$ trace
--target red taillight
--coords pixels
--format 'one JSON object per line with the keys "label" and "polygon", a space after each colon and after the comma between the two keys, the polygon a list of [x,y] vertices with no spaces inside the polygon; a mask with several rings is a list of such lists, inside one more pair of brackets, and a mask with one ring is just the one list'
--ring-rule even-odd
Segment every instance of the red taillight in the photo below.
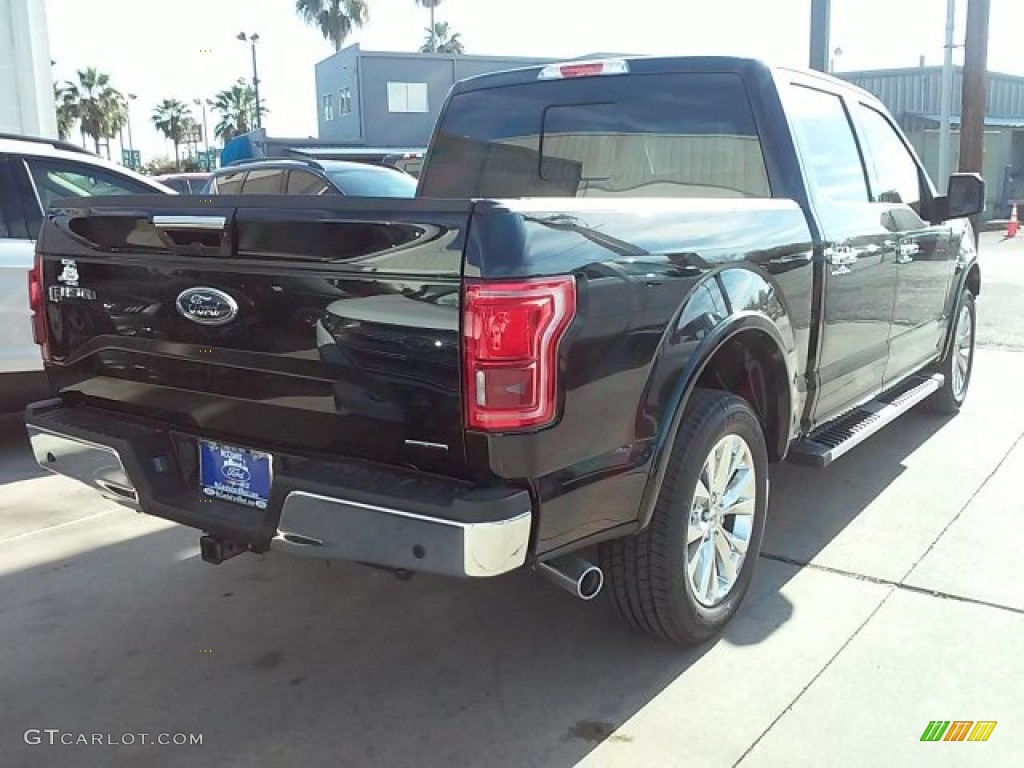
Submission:
{"label": "red taillight", "polygon": [[28,274],[29,305],[32,313],[33,338],[35,343],[41,347],[44,360],[49,360],[49,348],[45,308],[42,262],[40,254],[36,253],[33,267]]}
{"label": "red taillight", "polygon": [[514,430],[546,424],[554,419],[557,401],[558,344],[575,315],[575,282],[571,276],[511,282],[467,281],[463,306],[463,345],[465,380],[466,427],[491,431]]}

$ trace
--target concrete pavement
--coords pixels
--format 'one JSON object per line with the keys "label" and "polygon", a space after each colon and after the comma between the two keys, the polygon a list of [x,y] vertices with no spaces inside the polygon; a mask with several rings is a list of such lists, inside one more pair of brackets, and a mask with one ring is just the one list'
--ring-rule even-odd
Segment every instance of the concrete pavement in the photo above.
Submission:
{"label": "concrete pavement", "polygon": [[[215,568],[199,562],[195,532],[125,511],[73,483],[34,469],[17,419],[0,422],[0,766],[284,766],[655,766],[1017,766],[1024,751],[1024,566],[1017,547],[1023,515],[1024,411],[1019,402],[1019,382],[1024,381],[1024,335],[1016,336],[1015,299],[990,283],[989,269],[1011,281],[1024,274],[1024,240],[986,258],[979,338],[992,347],[979,350],[969,402],[954,420],[914,411],[822,472],[786,465],[774,468],[767,538],[752,592],[725,636],[709,647],[686,651],[655,643],[618,626],[604,605],[580,603],[524,572],[489,582],[462,582],[419,576],[407,583],[359,566],[296,560],[274,554],[240,557]],[[26,729],[55,729],[71,734],[202,733],[203,744],[190,746],[25,744]],[[996,720],[998,724],[986,743],[920,743],[929,720]]]}
{"label": "concrete pavement", "polygon": [[979,330],[978,343],[984,346],[1024,349],[1024,259],[1024,230],[1016,238],[1008,240],[1000,233],[992,232],[982,233],[979,254],[982,277],[981,302],[979,306]]}

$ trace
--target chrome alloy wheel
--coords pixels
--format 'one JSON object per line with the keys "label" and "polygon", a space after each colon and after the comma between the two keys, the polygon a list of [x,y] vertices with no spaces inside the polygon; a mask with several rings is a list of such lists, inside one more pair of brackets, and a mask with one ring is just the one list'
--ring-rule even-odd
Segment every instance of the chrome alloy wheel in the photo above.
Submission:
{"label": "chrome alloy wheel", "polygon": [[750,448],[743,438],[733,433],[720,439],[706,458],[697,483],[690,509],[687,534],[686,559],[687,578],[694,597],[703,607],[712,607],[723,601],[729,594],[736,582],[744,561],[754,522],[757,481],[754,463]]}
{"label": "chrome alloy wheel", "polygon": [[964,396],[968,381],[972,351],[972,329],[973,321],[969,307],[965,305],[961,306],[955,331],[952,367],[953,380],[952,385],[952,395],[959,402]]}

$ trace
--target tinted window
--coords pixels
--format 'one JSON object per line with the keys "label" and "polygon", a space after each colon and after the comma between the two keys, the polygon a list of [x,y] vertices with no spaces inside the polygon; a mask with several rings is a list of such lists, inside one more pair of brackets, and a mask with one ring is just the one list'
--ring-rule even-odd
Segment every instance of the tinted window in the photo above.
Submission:
{"label": "tinted window", "polygon": [[48,208],[53,200],[64,197],[82,197],[129,194],[154,194],[157,190],[133,179],[105,169],[63,160],[44,159],[29,157],[25,158],[43,208]]}
{"label": "tinted window", "polygon": [[304,171],[296,171],[294,170],[289,172],[286,191],[290,195],[319,195],[328,192],[330,188],[327,182],[314,174]]}
{"label": "tinted window", "polygon": [[347,195],[366,197],[393,197],[410,198],[415,196],[417,181],[413,178],[400,172],[386,169],[368,168],[364,169],[328,170],[327,174],[343,193]]}
{"label": "tinted window", "polygon": [[788,110],[809,180],[818,196],[837,202],[867,202],[869,198],[862,161],[847,113],[839,96],[800,86],[793,86],[787,93]]}
{"label": "tinted window", "polygon": [[21,173],[20,168],[14,167],[5,159],[0,156],[0,238],[28,239],[28,229],[22,208],[22,195],[15,184],[14,173]]}
{"label": "tinted window", "polygon": [[893,127],[880,112],[862,105],[857,105],[857,116],[865,146],[872,189],[873,199],[880,202],[903,203],[918,208],[921,197],[921,187],[917,164]]}
{"label": "tinted window", "polygon": [[173,178],[171,179],[164,179],[159,182],[181,194],[190,194],[189,180],[184,178]]}
{"label": "tinted window", "polygon": [[236,171],[216,177],[215,188],[211,190],[219,194],[229,195],[234,194],[241,194],[242,186],[245,176],[245,171]]}
{"label": "tinted window", "polygon": [[281,194],[283,179],[285,171],[281,169],[258,169],[249,171],[242,189],[242,194]]}
{"label": "tinted window", "polygon": [[181,177],[161,182],[182,194],[200,194],[207,188],[208,179],[204,177]]}
{"label": "tinted window", "polygon": [[423,195],[440,197],[605,196],[723,197],[768,197],[770,188],[750,106],[741,78],[728,74],[681,74],[608,76],[533,83],[460,94],[450,101],[423,175]]}

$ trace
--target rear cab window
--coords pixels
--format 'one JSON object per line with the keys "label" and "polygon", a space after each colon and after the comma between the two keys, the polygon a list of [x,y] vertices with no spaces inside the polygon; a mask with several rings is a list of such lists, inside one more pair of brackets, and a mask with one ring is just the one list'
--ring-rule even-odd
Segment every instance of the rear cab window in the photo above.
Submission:
{"label": "rear cab window", "polygon": [[751,107],[742,78],[730,72],[614,75],[531,82],[455,94],[445,109],[421,182],[421,197],[679,197],[766,198],[772,194]]}

